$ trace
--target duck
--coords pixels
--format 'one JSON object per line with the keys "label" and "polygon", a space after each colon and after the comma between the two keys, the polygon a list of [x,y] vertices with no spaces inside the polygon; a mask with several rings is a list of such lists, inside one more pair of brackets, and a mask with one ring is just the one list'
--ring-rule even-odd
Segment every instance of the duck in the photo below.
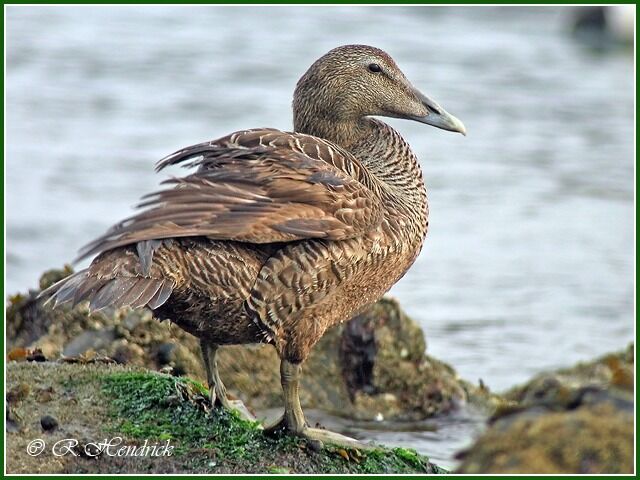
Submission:
{"label": "duck", "polygon": [[283,416],[264,428],[266,433],[298,436],[321,445],[363,446],[353,438],[308,425],[298,397],[302,366],[316,343],[330,327],[348,320],[382,297],[407,271],[421,251],[428,229],[428,202],[420,164],[405,138],[377,116],[405,119],[466,135],[463,123],[413,86],[387,52],[367,45],[345,45],[334,48],[314,62],[297,83],[293,97],[293,132],[264,128],[249,129],[178,150],[157,162],[156,171],[178,165],[190,169],[188,174],[164,180],[160,189],[142,197],[138,212],[120,222],[81,249],[78,258],[95,257],[89,265],[40,293],[54,306],[89,302],[90,311],[125,307],[150,309],[157,320],[169,320],[199,339],[212,403],[220,408],[233,409],[217,367],[216,354],[225,345],[271,343],[279,355],[284,408]]}

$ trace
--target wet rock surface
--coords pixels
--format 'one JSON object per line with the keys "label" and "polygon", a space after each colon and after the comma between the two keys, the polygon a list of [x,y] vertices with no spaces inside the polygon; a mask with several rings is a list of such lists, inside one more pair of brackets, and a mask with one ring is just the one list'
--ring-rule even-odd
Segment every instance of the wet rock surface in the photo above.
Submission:
{"label": "wet rock surface", "polygon": [[607,355],[594,361],[581,363],[571,368],[539,375],[526,384],[512,389],[504,395],[510,401],[497,410],[489,420],[489,428],[470,448],[458,455],[462,461],[457,473],[575,473],[598,474],[632,473],[634,468],[634,347],[631,345],[623,351]]}
{"label": "wet rock surface", "polygon": [[[499,397],[460,379],[451,367],[426,354],[426,342],[421,328],[403,312],[397,302],[391,299],[383,299],[361,315],[328,331],[314,349],[304,368],[301,395],[302,406],[323,410],[334,414],[367,420],[381,416],[386,419],[417,420],[449,412],[469,402],[491,408],[501,403]],[[27,294],[11,296],[7,314],[8,332],[7,345],[9,357],[20,350],[41,351],[43,358],[54,360],[62,357],[88,359],[107,357],[118,363],[166,371],[203,380],[205,376],[197,340],[173,324],[154,320],[149,311],[124,309],[116,311],[89,312],[85,303],[72,309],[62,306],[54,310],[36,298],[38,291],[32,291]],[[218,357],[221,375],[231,395],[241,399],[251,408],[262,410],[282,405],[278,357],[270,345],[250,346],[230,346],[222,348]],[[47,271],[41,278],[40,288],[44,288],[71,273],[71,269]]]}

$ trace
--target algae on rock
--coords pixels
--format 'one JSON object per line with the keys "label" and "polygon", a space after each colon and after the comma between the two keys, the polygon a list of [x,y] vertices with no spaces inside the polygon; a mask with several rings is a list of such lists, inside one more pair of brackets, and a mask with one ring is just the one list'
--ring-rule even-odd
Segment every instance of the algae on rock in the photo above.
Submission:
{"label": "algae on rock", "polygon": [[563,473],[612,474],[634,472],[634,352],[633,344],[623,351],[607,355],[590,362],[582,362],[571,368],[539,375],[526,384],[512,389],[505,395],[511,402],[498,409],[490,420],[490,428],[468,449],[459,455],[462,461],[457,473],[533,473],[538,474]]}
{"label": "algae on rock", "polygon": [[[328,446],[317,452],[303,440],[287,436],[269,438],[253,423],[247,422],[228,412],[211,408],[203,386],[191,380],[131,367],[103,364],[71,364],[48,362],[8,362],[8,391],[16,393],[8,398],[8,413],[16,425],[15,431],[7,434],[7,471],[12,473],[264,473],[285,471],[291,473],[443,473],[442,469],[430,463],[427,458],[410,450],[382,448],[370,451],[346,450]],[[140,455],[117,455],[118,449],[163,446],[168,455]],[[71,453],[57,457],[51,450],[53,445],[67,439],[79,440]],[[38,420],[44,415],[51,415],[59,421],[59,427],[51,432],[43,432]],[[28,445],[36,438],[42,439],[46,445],[40,456],[27,454]],[[122,439],[118,445],[101,453],[96,443],[118,442],[117,437]]]}

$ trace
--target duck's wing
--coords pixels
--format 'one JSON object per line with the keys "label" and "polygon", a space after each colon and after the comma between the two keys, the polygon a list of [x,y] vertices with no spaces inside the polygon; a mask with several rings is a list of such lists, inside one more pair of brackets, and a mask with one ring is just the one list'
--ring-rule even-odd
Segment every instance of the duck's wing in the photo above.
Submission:
{"label": "duck's wing", "polygon": [[312,136],[263,129],[238,132],[215,141],[199,144],[181,150],[158,162],[158,169],[177,164],[198,168],[196,172],[187,176],[164,181],[168,188],[145,196],[139,206],[144,210],[116,225],[80,251],[80,258],[142,241],[177,237],[204,236],[214,239],[240,241],[261,244],[315,238],[338,240],[353,238],[379,226],[382,220],[382,206],[376,181],[351,154],[328,142]]}

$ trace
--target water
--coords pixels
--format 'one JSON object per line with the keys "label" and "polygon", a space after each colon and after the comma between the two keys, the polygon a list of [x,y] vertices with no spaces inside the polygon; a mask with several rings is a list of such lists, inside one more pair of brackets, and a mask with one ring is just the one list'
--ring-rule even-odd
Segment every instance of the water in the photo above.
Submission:
{"label": "water", "polygon": [[[465,379],[481,379],[494,390],[504,389],[542,370],[566,365],[626,345],[634,336],[634,72],[631,52],[595,53],[574,42],[567,32],[567,8],[425,7],[69,7],[9,7],[7,12],[6,141],[6,293],[35,286],[40,272],[72,259],[79,247],[128,214],[140,195],[154,189],[161,177],[152,173],[153,162],[178,148],[248,127],[291,128],[290,99],[296,81],[316,57],[342,43],[367,43],[388,50],[414,84],[464,121],[469,133],[466,138],[407,121],[392,120],[420,157],[429,190],[432,226],[423,251],[411,271],[391,291],[424,327],[430,353],[452,364]],[[469,439],[474,422],[449,421],[430,434],[413,432],[387,433],[396,441],[449,460],[453,444],[446,438]]]}
{"label": "water", "polygon": [[[316,425],[317,421],[324,427],[332,431],[341,433],[366,442],[374,442],[378,444],[409,448],[415,448],[428,456],[431,462],[445,468],[454,468],[457,463],[454,458],[455,454],[468,447],[470,438],[479,434],[483,429],[487,419],[483,414],[472,409],[465,409],[454,413],[446,417],[429,419],[418,422],[360,421],[333,416],[321,411],[306,409],[305,416],[310,425]],[[277,420],[282,413],[280,409],[269,409],[258,412],[258,419],[264,419],[268,423]]]}

